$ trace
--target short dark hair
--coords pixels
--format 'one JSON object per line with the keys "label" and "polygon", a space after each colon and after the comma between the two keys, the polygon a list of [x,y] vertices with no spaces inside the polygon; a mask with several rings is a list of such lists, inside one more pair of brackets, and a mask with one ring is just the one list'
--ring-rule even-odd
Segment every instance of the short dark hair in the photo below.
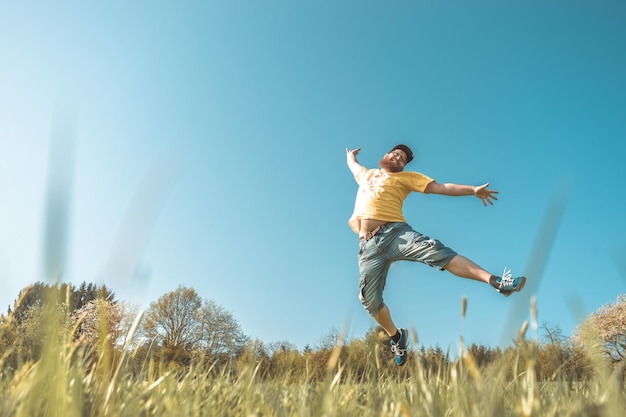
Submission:
{"label": "short dark hair", "polygon": [[398,144],[388,152],[390,153],[397,149],[404,151],[407,156],[406,164],[412,161],[413,159],[413,153],[411,149],[407,146],[403,144]]}

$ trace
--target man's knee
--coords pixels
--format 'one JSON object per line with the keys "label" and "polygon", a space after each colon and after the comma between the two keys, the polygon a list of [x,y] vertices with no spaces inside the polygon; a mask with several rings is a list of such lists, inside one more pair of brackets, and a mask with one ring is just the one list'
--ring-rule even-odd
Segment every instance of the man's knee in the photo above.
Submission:
{"label": "man's knee", "polygon": [[370,315],[375,316],[383,308],[384,304],[382,297],[378,296],[374,294],[368,294],[364,291],[363,287],[359,292],[359,299],[363,306]]}

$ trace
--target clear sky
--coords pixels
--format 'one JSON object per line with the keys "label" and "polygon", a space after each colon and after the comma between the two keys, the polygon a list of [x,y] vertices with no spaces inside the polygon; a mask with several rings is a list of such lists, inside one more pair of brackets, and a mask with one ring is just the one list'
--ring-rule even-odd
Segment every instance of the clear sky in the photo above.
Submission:
{"label": "clear sky", "polygon": [[[360,163],[374,168],[384,153],[400,141],[414,148],[416,158],[408,167],[441,181],[479,185],[487,181],[500,192],[497,204],[484,208],[478,199],[412,194],[405,203],[405,216],[415,229],[440,240],[498,275],[506,265],[516,274],[530,274],[526,292],[504,298],[488,287],[420,264],[400,263],[393,265],[384,296],[398,325],[415,328],[422,344],[454,349],[462,333],[467,342],[494,346],[507,341],[505,329],[516,329],[527,318],[530,296],[536,295],[540,321],[569,334],[580,319],[626,291],[625,183],[626,127],[626,3],[620,0],[586,1],[201,1],[108,1],[94,2],[0,2],[0,305],[4,312],[25,285],[45,278],[47,253],[54,253],[64,281],[92,281],[110,286],[120,299],[145,306],[180,285],[195,288],[201,297],[214,300],[235,316],[248,336],[268,342],[287,341],[301,348],[346,325],[349,337],[361,337],[374,323],[358,302],[357,236],[347,226],[357,187],[345,162],[345,148],[361,147]],[[468,296],[467,319],[461,320],[461,297]],[[56,216],[45,211],[59,194]],[[52,232],[46,219],[54,217],[58,230]]]}

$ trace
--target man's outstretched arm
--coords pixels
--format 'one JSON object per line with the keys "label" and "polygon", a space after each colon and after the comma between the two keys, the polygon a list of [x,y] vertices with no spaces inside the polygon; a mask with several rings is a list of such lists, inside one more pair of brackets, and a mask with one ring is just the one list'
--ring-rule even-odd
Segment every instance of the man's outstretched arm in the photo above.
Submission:
{"label": "man's outstretched arm", "polygon": [[346,148],[347,165],[355,177],[361,168],[361,166],[358,161],[356,156],[360,152],[361,148],[360,147],[355,149],[351,150],[348,148]]}
{"label": "man's outstretched arm", "polygon": [[488,204],[493,205],[493,200],[497,200],[496,194],[499,192],[495,190],[488,189],[489,182],[479,186],[463,185],[451,183],[437,183],[435,180],[428,184],[423,193],[428,193],[452,196],[464,196],[473,195],[480,199],[486,207],[488,202]]}

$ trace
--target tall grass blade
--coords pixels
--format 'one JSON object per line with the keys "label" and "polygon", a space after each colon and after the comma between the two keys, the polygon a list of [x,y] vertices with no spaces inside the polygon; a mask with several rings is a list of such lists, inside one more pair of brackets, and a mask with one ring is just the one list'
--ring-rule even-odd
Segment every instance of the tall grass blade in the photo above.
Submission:
{"label": "tall grass blade", "polygon": [[538,288],[561,222],[566,208],[570,190],[572,186],[572,180],[564,177],[557,185],[539,228],[530,256],[528,263],[525,269],[525,274],[528,279],[525,288],[519,293],[515,293],[515,297],[503,329],[500,343],[507,346],[515,337],[515,329],[525,318],[531,297],[535,294]]}
{"label": "tall grass blade", "polygon": [[125,340],[122,352],[122,356],[116,368],[108,388],[106,396],[104,402],[103,407],[106,411],[109,401],[114,390],[116,382],[118,378],[120,371],[125,363],[125,359],[131,343],[142,319],[144,311],[140,310],[135,319],[125,339]]}
{"label": "tall grass blade", "polygon": [[53,122],[49,153],[46,202],[45,201],[43,251],[44,278],[52,282],[60,282],[64,273],[68,243],[68,232],[70,220],[70,204],[72,191],[74,167],[75,140],[76,130],[72,112],[69,106],[57,107]]}

